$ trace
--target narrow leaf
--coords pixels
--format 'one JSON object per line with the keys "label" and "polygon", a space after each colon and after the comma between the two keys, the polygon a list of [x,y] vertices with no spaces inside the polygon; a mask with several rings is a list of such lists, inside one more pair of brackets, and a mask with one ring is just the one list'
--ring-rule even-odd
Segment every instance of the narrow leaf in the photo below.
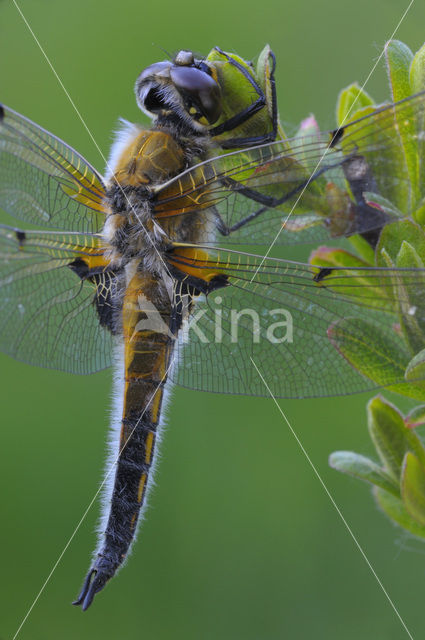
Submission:
{"label": "narrow leaf", "polygon": [[375,382],[377,386],[385,386],[403,395],[421,400],[425,399],[425,390],[419,385],[399,383],[404,380],[405,371],[410,359],[410,354],[396,334],[382,333],[375,324],[367,320],[349,317],[334,323],[329,327],[328,334],[329,338],[335,347],[360,374]]}
{"label": "narrow leaf", "polygon": [[405,418],[406,427],[410,428],[414,428],[421,425],[425,424],[425,405],[423,404],[417,406],[410,411]]}
{"label": "narrow leaf", "polygon": [[[414,210],[416,202],[419,198],[419,192],[418,183],[419,179],[418,148],[415,140],[416,135],[414,111],[405,110],[401,118],[395,111],[395,118],[404,154],[404,160],[409,177],[410,185],[406,192],[405,208],[401,207],[403,211],[410,212]],[[388,42],[385,48],[385,55],[389,79],[394,103],[411,95],[410,76],[410,69],[413,59],[413,55],[410,49],[400,41],[394,40]]]}
{"label": "narrow leaf", "polygon": [[378,266],[389,266],[381,257],[382,250],[386,251],[390,257],[394,266],[403,241],[409,242],[423,262],[425,262],[425,235],[423,229],[416,223],[409,219],[404,219],[399,221],[386,225],[382,231],[376,249]]}
{"label": "narrow leaf", "polygon": [[329,465],[336,470],[350,475],[363,480],[380,487],[385,490],[397,496],[400,495],[399,485],[394,479],[373,461],[361,455],[347,451],[338,451],[331,454],[329,458]]}
{"label": "narrow leaf", "polygon": [[423,526],[411,517],[407,511],[401,499],[386,491],[376,486],[373,491],[375,499],[378,505],[387,516],[396,523],[414,535],[420,538],[425,538],[425,526]]}
{"label": "narrow leaf", "polygon": [[402,218],[403,218],[403,214],[391,201],[379,194],[372,192],[364,192],[363,196],[368,204],[372,205],[373,204],[379,205],[380,209],[390,216],[394,218],[394,222]]}
{"label": "narrow leaf", "polygon": [[415,382],[417,385],[419,381],[425,381],[425,348],[415,355],[408,364],[406,368],[405,377],[407,381],[411,382]]}
{"label": "narrow leaf", "polygon": [[382,398],[382,396],[376,396],[367,404],[368,424],[369,432],[378,454],[385,468],[388,472],[398,483],[400,478],[402,462],[408,447],[405,435],[406,429],[402,415],[395,406]]}
{"label": "narrow leaf", "polygon": [[411,95],[410,78],[410,67],[414,57],[412,52],[407,45],[397,40],[392,40],[386,43],[385,50],[385,56],[388,76],[392,93],[393,101],[395,102]]}
{"label": "narrow leaf", "polygon": [[416,53],[414,56],[410,66],[410,71],[409,75],[411,92],[416,93],[423,91],[425,88],[425,43]]}
{"label": "narrow leaf", "polygon": [[363,107],[372,106],[374,102],[370,95],[356,83],[353,83],[341,91],[338,97],[336,114],[338,127],[345,124],[350,120],[353,119],[354,115]]}
{"label": "narrow leaf", "polygon": [[417,434],[406,426],[406,422],[401,413],[392,403],[380,396],[376,396],[368,403],[367,410],[369,431],[379,456],[383,463],[386,470],[399,482],[402,464],[406,451],[412,451],[425,469],[425,449]]}
{"label": "narrow leaf", "polygon": [[411,452],[407,452],[403,462],[401,488],[401,495],[406,509],[413,518],[421,524],[425,526],[425,469],[421,465],[417,457]]}

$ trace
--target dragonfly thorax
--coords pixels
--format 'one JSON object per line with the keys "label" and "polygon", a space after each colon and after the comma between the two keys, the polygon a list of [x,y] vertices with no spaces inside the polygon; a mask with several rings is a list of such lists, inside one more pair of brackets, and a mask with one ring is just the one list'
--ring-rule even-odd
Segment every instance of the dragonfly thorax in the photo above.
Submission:
{"label": "dragonfly thorax", "polygon": [[185,216],[171,216],[157,221],[153,213],[155,206],[155,188],[181,172],[194,163],[195,159],[201,160],[205,158],[210,147],[210,141],[198,136],[179,138],[172,125],[145,130],[135,125],[125,125],[112,149],[110,161],[108,165],[109,179],[106,194],[106,208],[108,212],[102,233],[112,263],[122,265],[135,257],[140,257],[149,269],[158,266],[161,272],[161,255],[170,248],[172,242],[192,242],[199,241],[199,229],[193,217],[188,221]]}
{"label": "dragonfly thorax", "polygon": [[158,260],[158,256],[168,249],[169,243],[163,229],[151,218],[149,207],[143,197],[136,198],[134,194],[129,194],[128,210],[121,212],[112,212],[107,218],[102,233],[104,241],[108,248],[111,262],[115,264],[124,265],[135,257],[140,258],[148,269],[152,271]]}

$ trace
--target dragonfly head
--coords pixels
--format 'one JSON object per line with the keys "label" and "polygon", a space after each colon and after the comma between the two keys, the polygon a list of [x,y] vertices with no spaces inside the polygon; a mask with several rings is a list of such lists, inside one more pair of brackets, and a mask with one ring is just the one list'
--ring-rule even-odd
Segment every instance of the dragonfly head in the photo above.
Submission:
{"label": "dragonfly head", "polygon": [[274,75],[275,65],[275,56],[267,44],[259,55],[256,65],[233,53],[226,52],[215,46],[204,61],[214,68],[222,95],[222,107],[220,116],[214,125],[208,132],[222,147],[235,147],[238,140],[244,144],[255,144],[275,139],[279,125],[278,120]]}
{"label": "dragonfly head", "polygon": [[159,62],[151,65],[144,70],[137,79],[135,88],[137,101],[140,108],[151,117],[160,119],[177,121],[188,126],[192,130],[199,132],[204,132],[217,121],[221,114],[221,90],[217,80],[217,74],[214,67],[203,60],[197,59],[191,51],[182,50],[170,61]]}
{"label": "dragonfly head", "polygon": [[233,53],[227,53],[215,46],[206,58],[197,58],[190,50],[182,50],[171,60],[155,63],[146,68],[138,77],[135,88],[137,101],[143,111],[160,122],[187,126],[190,131],[213,136],[222,147],[237,146],[235,140],[253,144],[275,139],[278,125],[278,121],[274,78],[275,58],[268,44],[260,54],[256,66]]}

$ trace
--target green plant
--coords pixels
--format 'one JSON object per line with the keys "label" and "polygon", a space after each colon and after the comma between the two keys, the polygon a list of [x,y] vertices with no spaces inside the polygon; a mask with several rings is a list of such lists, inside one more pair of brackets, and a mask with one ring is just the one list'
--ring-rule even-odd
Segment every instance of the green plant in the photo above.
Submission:
{"label": "green plant", "polygon": [[[398,408],[381,396],[377,396],[368,403],[367,410],[369,433],[379,457],[379,463],[354,452],[340,451],[332,453],[329,460],[330,466],[337,470],[371,483],[376,501],[382,510],[395,522],[416,536],[425,538],[425,449],[414,428],[425,422],[425,405],[418,405],[405,417]],[[348,267],[367,264],[374,266],[411,270],[425,268],[425,182],[424,178],[425,156],[425,143],[422,129],[411,131],[419,123],[404,114],[402,122],[395,114],[394,123],[400,136],[402,153],[389,157],[394,149],[385,150],[387,167],[389,162],[399,179],[379,196],[373,194],[373,203],[396,220],[383,228],[374,252],[359,236],[351,241],[357,253],[333,248],[323,247],[312,253],[311,264]],[[394,282],[393,290],[384,292],[398,319],[393,340],[369,325],[367,318],[352,332],[349,318],[341,322],[333,329],[332,338],[336,347],[359,373],[382,386],[389,379],[406,381],[388,387],[394,392],[421,401],[425,401],[425,277],[421,286],[419,271],[415,271],[417,285],[412,291],[403,288],[402,282]],[[414,55],[406,45],[398,41],[390,41],[384,49],[392,99],[397,101],[425,89],[425,45]],[[337,108],[338,123],[350,121],[367,114],[376,108],[371,97],[354,83],[340,93]],[[355,339],[363,330],[365,334],[361,340]],[[376,289],[376,296],[383,295]]]}

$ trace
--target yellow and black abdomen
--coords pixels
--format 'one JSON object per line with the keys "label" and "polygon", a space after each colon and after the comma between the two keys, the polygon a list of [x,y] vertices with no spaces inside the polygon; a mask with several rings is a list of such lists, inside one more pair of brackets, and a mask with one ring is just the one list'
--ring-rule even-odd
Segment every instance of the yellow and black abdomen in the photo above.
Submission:
{"label": "yellow and black abdomen", "polygon": [[95,594],[100,591],[124,561],[135,534],[146,494],[154,452],[166,379],[174,344],[173,335],[169,329],[173,321],[170,298],[163,284],[157,281],[153,276],[138,270],[136,265],[135,272],[127,286],[122,305],[122,327],[124,342],[124,392],[119,445],[116,455],[116,468],[106,528],[102,535],[101,545],[76,604],[81,604],[85,610],[91,603]]}
{"label": "yellow and black abdomen", "polygon": [[118,447],[113,454],[115,465],[113,485],[107,497],[107,513],[104,517],[97,553],[76,603],[87,609],[97,592],[101,590],[124,561],[135,535],[146,495],[153,459],[167,374],[170,365],[175,339],[182,321],[182,313],[176,311],[174,301],[173,278],[166,264],[165,253],[168,245],[158,234],[150,214],[150,188],[182,170],[185,162],[184,150],[167,131],[139,131],[117,157],[107,196],[108,216],[103,233],[103,237],[111,262],[119,266],[120,280],[117,298],[113,301],[115,326],[122,362],[117,362],[121,399],[121,415],[114,418],[113,432],[120,428]]}

